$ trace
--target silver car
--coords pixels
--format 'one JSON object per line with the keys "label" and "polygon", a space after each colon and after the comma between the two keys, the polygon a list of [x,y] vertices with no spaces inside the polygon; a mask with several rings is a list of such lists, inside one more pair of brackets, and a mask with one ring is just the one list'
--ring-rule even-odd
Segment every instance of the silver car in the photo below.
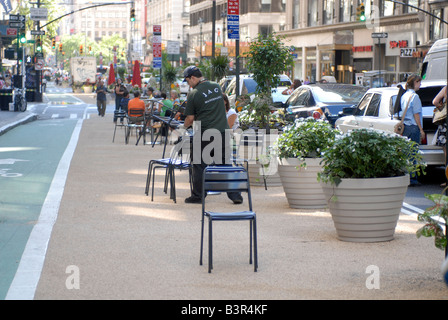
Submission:
{"label": "silver car", "polygon": [[[400,121],[392,115],[399,88],[391,87],[386,88],[372,88],[367,91],[351,115],[341,117],[336,121],[335,126],[343,132],[346,132],[351,129],[364,128],[373,128],[393,132],[395,124]],[[432,166],[440,166],[445,165],[445,157],[442,147],[435,145],[435,138],[437,127],[432,122],[434,106],[432,104],[433,99],[446,83],[439,81],[422,81],[420,89],[416,92],[419,96],[422,102],[423,110],[423,128],[426,134],[426,138],[420,146],[420,151],[422,152],[425,163]]]}

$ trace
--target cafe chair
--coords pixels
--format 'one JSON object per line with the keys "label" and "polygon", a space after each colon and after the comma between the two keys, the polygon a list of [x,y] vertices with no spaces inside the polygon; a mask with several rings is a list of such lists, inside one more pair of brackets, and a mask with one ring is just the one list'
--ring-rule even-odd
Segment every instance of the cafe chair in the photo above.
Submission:
{"label": "cafe chair", "polygon": [[[212,248],[213,246],[212,241],[213,237],[212,232],[212,227],[213,221],[241,221],[248,220],[250,223],[250,256],[249,263],[254,262],[254,272],[256,272],[258,267],[256,215],[252,208],[250,185],[247,171],[242,166],[209,166],[204,169],[202,196],[202,209],[201,232],[200,265],[202,265],[203,259],[204,223],[205,218],[208,218],[208,270],[209,274],[213,268],[213,262],[212,258],[213,252]],[[210,192],[246,192],[248,200],[248,211],[243,211],[229,212],[211,211],[207,208],[212,206],[206,204],[207,199],[206,194]]]}
{"label": "cafe chair", "polygon": [[190,188],[191,191],[191,168],[189,160],[190,158],[190,137],[187,135],[182,135],[173,147],[168,158],[154,159],[149,161],[145,192],[147,196],[152,182],[151,193],[151,201],[153,201],[154,197],[155,173],[156,169],[165,169],[164,186],[164,191],[166,194],[170,186],[170,198],[176,203],[175,174],[175,170],[189,170]]}
{"label": "cafe chair", "polygon": [[126,129],[126,122],[124,121],[126,117],[126,112],[122,110],[115,110],[114,113],[114,119],[118,120],[116,122],[115,120],[115,125],[113,137],[113,141],[112,141],[113,143],[115,138],[117,127],[121,127],[125,129]]}
{"label": "cafe chair", "polygon": [[140,139],[143,135],[143,143],[146,144],[146,119],[144,110],[139,110],[129,109],[126,119],[126,128],[125,143],[128,144],[131,133],[135,130],[136,135],[137,139],[136,145],[138,145]]}

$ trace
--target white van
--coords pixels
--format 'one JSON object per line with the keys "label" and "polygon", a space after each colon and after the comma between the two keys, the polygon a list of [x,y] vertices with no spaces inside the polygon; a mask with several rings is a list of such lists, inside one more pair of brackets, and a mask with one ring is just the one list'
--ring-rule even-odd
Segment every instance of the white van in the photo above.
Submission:
{"label": "white van", "polygon": [[426,55],[423,63],[422,68],[421,75],[424,80],[447,80],[448,66],[447,62],[448,58],[448,38],[444,38],[446,39],[437,40],[430,49]]}

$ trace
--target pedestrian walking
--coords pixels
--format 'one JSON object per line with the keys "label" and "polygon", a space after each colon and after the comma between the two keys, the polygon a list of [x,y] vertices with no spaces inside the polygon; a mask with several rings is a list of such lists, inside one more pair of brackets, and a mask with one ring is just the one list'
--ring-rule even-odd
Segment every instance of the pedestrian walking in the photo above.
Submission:
{"label": "pedestrian walking", "polygon": [[97,104],[98,114],[99,116],[104,117],[106,109],[106,103],[107,97],[106,99],[106,94],[108,91],[104,84],[102,80],[99,80],[97,86],[96,90],[97,98]]}
{"label": "pedestrian walking", "polygon": [[[226,144],[231,140],[225,136],[230,134],[226,114],[221,88],[218,83],[209,81],[204,78],[199,68],[195,66],[189,66],[184,71],[184,78],[192,89],[189,93],[187,99],[187,104],[185,112],[186,117],[184,123],[185,128],[192,126],[194,121],[201,129],[195,127],[195,132],[193,138],[191,158],[192,168],[192,187],[191,196],[185,199],[185,203],[202,203],[202,195],[203,171],[207,165],[230,165],[231,146]],[[242,203],[243,199],[240,192],[227,192],[228,197],[236,204]],[[203,139],[204,133],[210,133],[211,138]],[[200,149],[200,154],[196,150]],[[200,144],[200,148],[196,147]]]}

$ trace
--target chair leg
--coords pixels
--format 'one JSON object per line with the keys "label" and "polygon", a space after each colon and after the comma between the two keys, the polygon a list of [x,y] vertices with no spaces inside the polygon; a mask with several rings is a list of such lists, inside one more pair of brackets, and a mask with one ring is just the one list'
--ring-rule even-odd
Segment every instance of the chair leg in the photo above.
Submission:
{"label": "chair leg", "polygon": [[204,230],[204,215],[202,215],[201,226],[201,236],[200,253],[200,259],[199,264],[202,265],[203,263],[203,259],[202,261],[203,255],[203,246]]}
{"label": "chair leg", "polygon": [[148,168],[147,178],[146,182],[145,193],[148,197],[149,192],[149,188],[151,176],[152,163],[153,162],[149,161]]}
{"label": "chair leg", "polygon": [[117,125],[115,124],[113,137],[113,141],[111,142],[114,142],[116,131],[116,129]]}
{"label": "chair leg", "polygon": [[209,235],[209,267],[208,272],[211,273],[212,268],[213,270],[212,255],[212,220],[213,219],[209,218],[209,231],[208,229]]}
{"label": "chair leg", "polygon": [[253,221],[253,225],[254,233],[253,231],[254,243],[254,272],[257,272],[258,267],[258,263],[257,246],[257,234],[256,221],[256,217],[254,217]]}
{"label": "chair leg", "polygon": [[249,264],[252,264],[253,260],[252,262],[252,245],[253,229],[253,221],[251,220],[249,220],[250,228],[250,247],[249,245],[250,249],[250,255]]}

